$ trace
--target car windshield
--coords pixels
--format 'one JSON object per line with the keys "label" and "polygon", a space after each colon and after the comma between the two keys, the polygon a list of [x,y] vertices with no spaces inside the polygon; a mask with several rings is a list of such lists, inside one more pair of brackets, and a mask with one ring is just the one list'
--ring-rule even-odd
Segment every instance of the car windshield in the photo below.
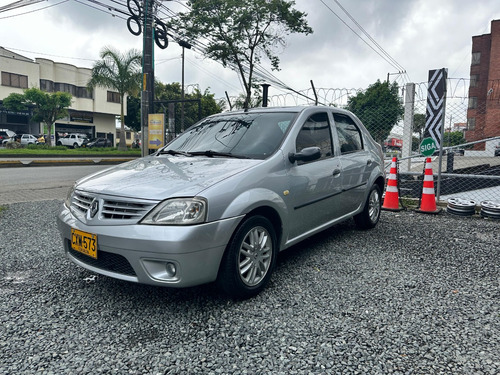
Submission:
{"label": "car windshield", "polygon": [[288,112],[273,113],[255,113],[233,114],[211,117],[191,127],[159,152],[172,154],[174,152],[208,156],[245,157],[259,159],[265,159],[277,150],[281,143],[286,132],[296,115],[297,114]]}

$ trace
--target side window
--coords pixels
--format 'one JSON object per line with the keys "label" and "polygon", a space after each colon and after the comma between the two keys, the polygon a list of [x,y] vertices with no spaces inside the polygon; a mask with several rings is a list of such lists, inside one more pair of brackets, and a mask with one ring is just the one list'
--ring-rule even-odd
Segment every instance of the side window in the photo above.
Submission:
{"label": "side window", "polygon": [[[331,157],[333,154],[332,144],[331,129],[327,113],[325,112],[315,114],[309,117],[302,127],[296,139],[296,151],[299,152],[305,148],[310,147],[319,147],[321,151],[321,156],[320,160]],[[303,164],[303,162],[298,162],[298,164]]]}
{"label": "side window", "polygon": [[361,133],[359,129],[354,122],[349,116],[341,114],[334,114],[335,125],[339,139],[341,154],[344,154],[358,151],[363,149],[363,145]]}

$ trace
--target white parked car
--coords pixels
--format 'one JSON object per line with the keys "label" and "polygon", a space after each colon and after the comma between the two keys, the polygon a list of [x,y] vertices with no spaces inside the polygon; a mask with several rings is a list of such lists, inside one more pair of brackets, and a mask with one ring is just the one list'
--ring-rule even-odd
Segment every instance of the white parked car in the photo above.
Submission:
{"label": "white parked car", "polygon": [[61,145],[76,148],[81,147],[86,141],[87,143],[87,136],[84,134],[69,134],[57,140],[57,145]]}
{"label": "white parked car", "polygon": [[33,135],[29,134],[23,134],[20,138],[20,142],[23,146],[24,145],[38,144],[38,138]]}

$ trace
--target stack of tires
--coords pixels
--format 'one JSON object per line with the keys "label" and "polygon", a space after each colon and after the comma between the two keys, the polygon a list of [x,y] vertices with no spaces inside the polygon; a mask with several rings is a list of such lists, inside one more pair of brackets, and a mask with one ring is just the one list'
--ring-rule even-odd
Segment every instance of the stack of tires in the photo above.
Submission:
{"label": "stack of tires", "polygon": [[475,214],[476,202],[472,200],[468,200],[459,198],[448,198],[447,212],[455,215],[466,216],[471,216]]}
{"label": "stack of tires", "polygon": [[487,201],[482,201],[480,205],[481,205],[481,209],[480,214],[483,217],[491,218],[496,219],[500,219],[500,204],[499,202]]}

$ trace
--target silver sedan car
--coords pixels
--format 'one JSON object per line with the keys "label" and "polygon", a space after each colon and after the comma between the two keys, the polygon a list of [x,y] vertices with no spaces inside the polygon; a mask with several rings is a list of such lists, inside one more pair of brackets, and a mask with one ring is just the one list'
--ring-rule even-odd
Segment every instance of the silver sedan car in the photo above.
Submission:
{"label": "silver sedan car", "polygon": [[286,107],[282,108],[261,108],[213,115],[195,124],[155,154],[110,168],[79,180],[70,191],[57,219],[67,257],[78,265],[99,274],[133,282],[172,287],[186,287],[216,281],[223,291],[236,298],[248,298],[260,292],[269,281],[279,252],[339,222],[353,218],[360,228],[373,228],[379,220],[385,176],[381,149],[358,119],[351,112],[331,107]]}

